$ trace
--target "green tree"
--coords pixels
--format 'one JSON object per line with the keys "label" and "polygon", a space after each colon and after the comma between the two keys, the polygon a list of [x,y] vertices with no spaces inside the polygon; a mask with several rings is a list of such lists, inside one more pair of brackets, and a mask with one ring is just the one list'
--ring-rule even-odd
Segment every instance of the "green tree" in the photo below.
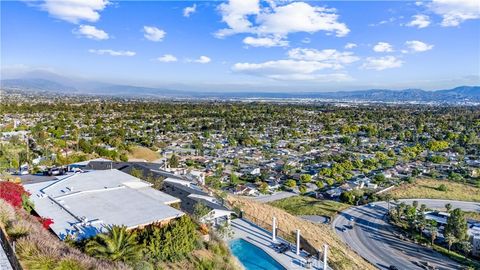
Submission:
{"label": "green tree", "polygon": [[457,208],[450,212],[450,215],[447,220],[447,224],[445,226],[445,234],[448,235],[453,235],[459,242],[464,241],[468,239],[468,236],[467,231],[468,227],[464,212],[459,208]]}
{"label": "green tree", "polygon": [[450,203],[446,203],[448,204],[445,204],[446,212],[449,213],[450,213],[451,209],[452,209],[452,205]]}
{"label": "green tree", "polygon": [[99,258],[113,261],[134,262],[141,258],[143,250],[141,246],[137,244],[136,233],[128,232],[125,226],[110,226],[107,233],[97,235],[93,239],[88,241],[85,248],[86,252],[90,255]]}
{"label": "green tree", "polygon": [[352,206],[355,202],[355,195],[350,191],[344,191],[340,196],[340,200],[345,203],[352,204]]}
{"label": "green tree", "polygon": [[267,194],[268,190],[268,186],[269,187],[267,183],[266,182],[262,182],[259,187],[259,191],[263,194]]}
{"label": "green tree", "polygon": [[312,179],[311,175],[307,174],[302,174],[300,177],[300,181],[303,183],[310,183]]}
{"label": "green tree", "polygon": [[285,186],[291,188],[297,187],[295,186],[297,185],[295,180],[291,179],[290,179],[286,181],[285,182]]}
{"label": "green tree", "polygon": [[168,162],[169,166],[173,168],[177,168],[179,165],[179,161],[178,157],[174,154],[173,153]]}
{"label": "green tree", "polygon": [[211,209],[205,205],[206,204],[200,202],[195,204],[193,212],[193,218],[198,221],[200,221],[200,219],[206,215],[211,212]]}

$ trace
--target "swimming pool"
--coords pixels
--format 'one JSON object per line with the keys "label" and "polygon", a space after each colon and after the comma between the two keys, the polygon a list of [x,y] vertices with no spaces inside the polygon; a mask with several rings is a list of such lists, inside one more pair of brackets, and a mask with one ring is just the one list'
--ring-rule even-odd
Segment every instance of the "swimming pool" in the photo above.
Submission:
{"label": "swimming pool", "polygon": [[243,239],[236,239],[229,242],[229,246],[234,256],[236,256],[245,268],[247,270],[287,270],[265,252],[265,251]]}

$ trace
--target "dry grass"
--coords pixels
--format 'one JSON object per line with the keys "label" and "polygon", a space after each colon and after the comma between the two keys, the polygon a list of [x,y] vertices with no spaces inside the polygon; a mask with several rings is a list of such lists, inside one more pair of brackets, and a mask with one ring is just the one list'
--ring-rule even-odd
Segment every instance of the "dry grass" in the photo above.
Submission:
{"label": "dry grass", "polygon": [[480,222],[480,213],[478,212],[474,212],[466,211],[468,212],[464,212],[467,219],[470,219],[475,220]]}
{"label": "dry grass", "polygon": [[[9,237],[16,240],[16,248],[17,256],[24,269],[56,269],[60,270],[67,269],[71,270],[78,269],[94,269],[105,270],[109,269],[124,270],[131,268],[121,263],[114,263],[101,260],[90,257],[79,250],[69,246],[43,228],[39,221],[34,217],[25,212],[23,209],[17,209],[13,218],[8,214],[9,223],[4,224]],[[0,206],[4,207],[3,211],[8,208],[4,200],[0,200]]]}
{"label": "dry grass", "polygon": [[294,196],[268,203],[271,205],[282,209],[293,215],[316,215],[327,216],[332,218],[339,212],[351,206],[350,205],[329,200],[319,200],[314,198],[302,196]]}
{"label": "dry grass", "polygon": [[272,206],[233,196],[227,198],[230,204],[240,208],[247,214],[255,217],[269,224],[274,215],[277,218],[279,229],[286,231],[293,231],[300,228],[303,237],[308,240],[311,245],[318,249],[323,248],[324,243],[330,246],[329,264],[333,269],[351,270],[360,270],[377,269],[348,248],[338,237],[328,225],[318,224],[314,224],[296,217],[281,209]]}
{"label": "dry grass", "polygon": [[[466,184],[458,183],[444,180],[426,179],[418,179],[415,183],[402,185],[389,192],[394,198],[402,199],[411,198],[441,199],[468,201],[480,202],[480,189]],[[437,189],[442,183],[447,187],[447,191],[441,191]]]}
{"label": "dry grass", "polygon": [[138,146],[134,147],[133,146],[129,153],[128,156],[129,159],[139,159],[149,161],[149,162],[152,161],[159,159],[160,157],[158,153],[149,149],[149,148]]}

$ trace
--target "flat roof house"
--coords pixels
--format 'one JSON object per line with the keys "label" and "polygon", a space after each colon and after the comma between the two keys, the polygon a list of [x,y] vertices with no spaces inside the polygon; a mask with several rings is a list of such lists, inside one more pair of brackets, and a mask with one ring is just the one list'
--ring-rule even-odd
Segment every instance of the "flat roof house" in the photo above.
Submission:
{"label": "flat roof house", "polygon": [[230,216],[234,213],[221,204],[216,198],[211,196],[205,192],[199,187],[190,181],[172,178],[168,178],[163,181],[163,187],[165,192],[181,199],[181,208],[186,212],[192,214],[194,213],[196,204],[201,203],[205,205],[210,211],[204,216],[200,220],[205,223],[210,223],[216,225],[229,220]]}
{"label": "flat roof house", "polygon": [[31,193],[31,198],[35,205],[35,211],[42,217],[50,218],[55,222],[50,226],[60,239],[64,239],[68,235],[75,236],[79,239],[90,237],[104,231],[108,225],[123,225],[131,229],[157,223],[164,223],[184,215],[184,213],[170,206],[173,203],[180,203],[179,199],[152,188],[152,184],[117,170],[99,170],[68,175],[57,180],[25,185],[25,189]]}

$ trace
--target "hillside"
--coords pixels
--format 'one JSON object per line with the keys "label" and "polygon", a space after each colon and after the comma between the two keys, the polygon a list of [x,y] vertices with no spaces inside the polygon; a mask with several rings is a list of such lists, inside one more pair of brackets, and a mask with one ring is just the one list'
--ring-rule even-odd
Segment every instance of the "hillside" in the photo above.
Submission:
{"label": "hillside", "polygon": [[[393,198],[400,199],[416,198],[435,199],[443,199],[452,200],[471,201],[480,202],[480,189],[471,185],[444,180],[428,179],[418,179],[415,183],[409,184],[407,183],[400,186],[389,192]],[[447,191],[443,191],[439,190],[439,186],[443,184],[447,189]]]}
{"label": "hillside", "polygon": [[269,224],[274,216],[278,219],[279,229],[286,231],[293,231],[300,228],[303,237],[309,241],[314,247],[318,249],[322,248],[324,244],[330,245],[329,265],[334,269],[351,270],[363,269],[361,270],[377,269],[352,251],[339,239],[328,225],[316,224],[300,219],[290,214],[285,211],[266,204],[255,202],[254,201],[232,196],[227,197],[229,203],[243,210],[248,215],[253,216]]}

